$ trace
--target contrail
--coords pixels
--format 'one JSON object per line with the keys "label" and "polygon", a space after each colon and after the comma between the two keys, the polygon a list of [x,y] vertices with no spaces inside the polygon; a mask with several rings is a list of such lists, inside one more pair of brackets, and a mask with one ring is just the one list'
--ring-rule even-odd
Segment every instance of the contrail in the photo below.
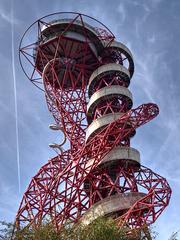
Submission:
{"label": "contrail", "polygon": [[19,194],[21,191],[21,185],[20,168],[20,162],[19,145],[19,140],[18,123],[18,119],[17,102],[17,89],[16,78],[15,65],[14,48],[14,21],[13,4],[13,0],[11,2],[11,44],[12,62],[12,71],[13,79],[14,95],[15,113],[15,122],[16,140],[16,152],[17,166],[18,176],[18,180]]}

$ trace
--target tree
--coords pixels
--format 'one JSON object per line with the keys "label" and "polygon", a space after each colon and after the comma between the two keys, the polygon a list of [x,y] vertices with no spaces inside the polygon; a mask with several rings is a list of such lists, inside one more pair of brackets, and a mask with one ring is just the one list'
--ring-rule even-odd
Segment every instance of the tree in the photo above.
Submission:
{"label": "tree", "polygon": [[45,223],[41,226],[37,228],[31,229],[26,228],[21,230],[16,230],[12,238],[13,224],[1,222],[0,236],[0,240],[12,240],[10,239],[17,240],[107,240],[127,240],[124,231],[118,228],[114,223],[115,222],[111,219],[99,218],[87,226],[83,226],[82,224],[72,225],[68,224],[63,227],[58,233],[50,223]]}
{"label": "tree", "polygon": [[[72,224],[67,224],[59,231],[55,230],[52,224],[48,223],[43,224],[37,228],[25,228],[21,230],[15,230],[12,238],[12,236],[14,225],[11,223],[7,223],[0,220],[0,240],[128,240],[132,239],[127,236],[125,232],[125,229],[121,229],[117,227],[113,219],[109,218],[104,218],[100,217],[87,226],[83,226],[82,224],[70,225]],[[174,232],[168,240],[178,240],[178,232]],[[151,231],[152,239],[155,239],[155,233]],[[144,240],[143,236],[141,235],[138,240]],[[133,237],[134,240],[137,238]],[[149,239],[148,237],[144,239]]]}
{"label": "tree", "polygon": [[173,233],[169,239],[167,240],[178,240],[177,236],[178,238],[178,231],[174,233]]}

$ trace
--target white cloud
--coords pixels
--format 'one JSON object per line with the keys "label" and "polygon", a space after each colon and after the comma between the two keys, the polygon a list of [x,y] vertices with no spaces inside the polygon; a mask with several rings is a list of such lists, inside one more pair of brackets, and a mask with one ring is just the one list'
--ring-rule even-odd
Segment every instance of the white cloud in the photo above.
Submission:
{"label": "white cloud", "polygon": [[10,12],[14,10],[13,9],[8,12],[1,8],[0,11],[0,18],[6,22],[7,23],[12,24],[16,25],[14,24],[19,24],[19,20],[13,16],[12,18],[12,12]]}
{"label": "white cloud", "polygon": [[123,3],[121,2],[118,7],[117,9],[120,14],[119,16],[120,20],[121,21],[119,21],[121,25],[123,24],[126,18],[126,11]]}
{"label": "white cloud", "polygon": [[152,44],[155,43],[156,39],[156,36],[153,34],[152,36],[148,38],[148,42]]}

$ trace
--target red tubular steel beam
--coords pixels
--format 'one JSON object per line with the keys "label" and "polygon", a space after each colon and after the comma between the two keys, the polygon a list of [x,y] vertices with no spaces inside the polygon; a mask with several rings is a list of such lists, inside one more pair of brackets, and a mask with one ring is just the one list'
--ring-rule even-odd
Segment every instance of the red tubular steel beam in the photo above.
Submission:
{"label": "red tubular steel beam", "polygon": [[[130,50],[122,44],[116,41],[113,34],[102,24],[94,19],[80,13],[57,13],[45,17],[32,24],[23,36],[20,46],[20,62],[27,77],[40,88],[44,87],[45,95],[48,107],[54,118],[56,123],[69,141],[70,148],[48,161],[32,179],[22,199],[16,218],[17,227],[39,226],[44,219],[51,221],[57,229],[67,222],[74,222],[80,221],[85,224],[86,216],[91,216],[96,206],[103,208],[105,217],[107,213],[104,207],[111,197],[118,198],[121,203],[123,195],[127,200],[125,207],[115,206],[114,210],[110,208],[108,214],[113,217],[119,226],[125,226],[131,229],[139,229],[154,222],[168,204],[171,196],[171,190],[165,178],[164,178],[145,167],[141,166],[138,151],[130,148],[130,140],[135,134],[137,128],[145,124],[157,116],[159,112],[158,106],[152,103],[144,104],[132,110],[132,96],[128,88],[134,69],[133,59]],[[38,35],[33,43],[27,44],[26,38],[33,28]],[[32,66],[32,72],[25,69],[26,61]],[[129,196],[135,196],[139,196],[135,201]],[[37,83],[41,77],[43,82]],[[99,212],[91,221],[98,217]]]}

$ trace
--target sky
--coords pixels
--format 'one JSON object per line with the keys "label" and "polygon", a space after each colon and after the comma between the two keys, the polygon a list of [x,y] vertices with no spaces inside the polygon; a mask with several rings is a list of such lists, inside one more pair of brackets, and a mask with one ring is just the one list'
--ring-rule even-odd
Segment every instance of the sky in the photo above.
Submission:
{"label": "sky", "polygon": [[[133,93],[134,108],[143,103],[153,102],[159,105],[160,111],[159,116],[151,122],[138,129],[136,135],[133,139],[131,146],[139,150],[141,154],[141,163],[167,179],[173,191],[170,203],[154,225],[153,229],[159,233],[157,240],[166,240],[174,232],[180,229],[180,142],[180,85],[179,81],[180,71],[180,49],[179,45],[180,33],[180,0],[174,0],[100,0],[96,1],[84,0],[13,0],[0,0],[0,121],[0,220],[13,221],[24,191],[25,191],[32,176],[34,176],[40,167],[48,161],[55,153],[49,148],[48,144],[62,137],[49,130],[48,125],[54,122],[52,117],[47,108],[43,92],[37,89],[25,76],[20,66],[18,58],[18,48],[20,40],[24,32],[34,21],[43,16],[57,11],[75,11],[89,15],[103,22],[115,35],[116,39],[129,47],[134,57],[135,71],[129,90]],[[19,147],[17,151],[17,139]],[[21,182],[19,186],[18,177]],[[21,174],[18,175],[18,168]]]}

